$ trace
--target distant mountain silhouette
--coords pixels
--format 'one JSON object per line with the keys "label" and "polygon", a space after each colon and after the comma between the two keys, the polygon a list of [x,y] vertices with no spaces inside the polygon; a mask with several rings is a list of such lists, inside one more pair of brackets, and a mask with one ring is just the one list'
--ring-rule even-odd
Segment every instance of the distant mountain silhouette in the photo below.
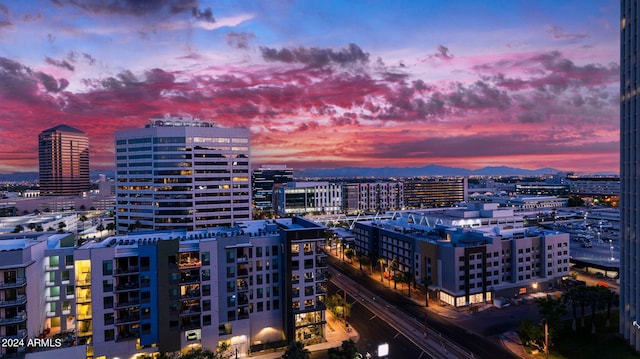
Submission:
{"label": "distant mountain silhouette", "polygon": [[531,170],[504,166],[499,166],[485,167],[480,169],[474,170],[436,165],[428,165],[423,167],[414,167],[396,168],[392,167],[374,168],[358,168],[352,167],[328,169],[309,169],[296,172],[296,177],[339,177],[343,178],[354,177],[380,178],[397,177],[434,176],[538,176],[563,172],[563,171],[552,168],[543,168]]}

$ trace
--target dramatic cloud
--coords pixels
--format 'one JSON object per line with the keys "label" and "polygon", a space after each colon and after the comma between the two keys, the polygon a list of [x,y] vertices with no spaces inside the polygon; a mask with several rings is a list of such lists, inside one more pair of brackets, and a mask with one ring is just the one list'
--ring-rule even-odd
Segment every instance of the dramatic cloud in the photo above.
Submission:
{"label": "dramatic cloud", "polygon": [[48,57],[45,57],[45,62],[51,65],[61,68],[66,69],[73,72],[75,69],[75,67],[65,60],[55,60]]}
{"label": "dramatic cloud", "polygon": [[232,32],[227,34],[227,44],[232,47],[240,49],[247,49],[251,40],[255,39],[255,35],[252,33],[242,33]]}
{"label": "dramatic cloud", "polygon": [[50,0],[55,4],[61,7],[68,6],[74,7],[80,9],[89,13],[102,14],[129,15],[138,17],[143,16],[154,16],[162,14],[168,15],[189,14],[195,19],[207,22],[215,22],[211,8],[207,8],[202,11],[198,6],[199,0],[157,0],[151,1],[129,0]]}
{"label": "dramatic cloud", "polygon": [[300,47],[291,49],[285,48],[279,50],[266,47],[260,47],[263,58],[268,61],[275,61],[287,63],[300,63],[312,67],[321,67],[331,64],[346,65],[356,63],[363,64],[368,62],[369,54],[364,52],[360,47],[354,44],[349,44],[348,48],[335,51],[333,49],[307,48]]}
{"label": "dramatic cloud", "polygon": [[0,30],[1,30],[6,27],[9,27],[13,25],[10,20],[10,18],[9,9],[5,6],[6,5],[0,4]]}

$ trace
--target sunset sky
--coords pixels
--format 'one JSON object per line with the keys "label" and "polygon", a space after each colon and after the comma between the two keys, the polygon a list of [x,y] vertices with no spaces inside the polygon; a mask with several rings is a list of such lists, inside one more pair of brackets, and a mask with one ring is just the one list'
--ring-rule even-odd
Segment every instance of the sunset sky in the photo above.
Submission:
{"label": "sunset sky", "polygon": [[285,164],[296,169],[350,167],[417,167],[433,164],[473,169],[502,165],[532,169],[546,167],[585,172],[619,171],[619,0],[392,1],[310,1],[98,0],[0,1],[0,173],[38,171],[37,136],[42,130],[64,123],[86,132],[90,139],[92,171],[114,168],[114,131],[145,126],[149,118],[168,114],[190,115],[228,127],[250,127],[253,164]]}

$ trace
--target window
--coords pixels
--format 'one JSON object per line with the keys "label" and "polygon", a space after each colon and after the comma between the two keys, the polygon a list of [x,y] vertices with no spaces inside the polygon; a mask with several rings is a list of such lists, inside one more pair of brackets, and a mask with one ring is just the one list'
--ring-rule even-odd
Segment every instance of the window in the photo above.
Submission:
{"label": "window", "polygon": [[104,324],[107,325],[112,325],[114,322],[114,314],[112,313],[105,313],[104,316]]}
{"label": "window", "polygon": [[262,312],[264,310],[263,303],[264,302],[258,302],[257,305],[257,310],[258,312]]}
{"label": "window", "polygon": [[273,300],[273,308],[274,310],[278,310],[279,308],[279,301],[280,300],[277,299]]}
{"label": "window", "polygon": [[256,257],[262,257],[262,247],[256,247]]}
{"label": "window", "polygon": [[64,281],[69,281],[70,279],[70,271],[68,270],[63,270],[61,273],[61,280]]}
{"label": "window", "polygon": [[234,310],[227,312],[227,320],[232,321],[236,319],[236,311]]}
{"label": "window", "polygon": [[114,339],[114,329],[108,329],[104,331],[104,340],[107,341],[113,341]]}
{"label": "window", "polygon": [[70,267],[71,267],[75,264],[74,263],[73,255],[66,255],[65,258],[65,266]]}
{"label": "window", "polygon": [[113,297],[109,296],[103,298],[103,308],[106,309],[113,308],[113,302],[114,304]]}
{"label": "window", "polygon": [[112,292],[113,290],[113,279],[105,279],[107,280],[103,280],[103,292]]}
{"label": "window", "polygon": [[203,318],[203,326],[207,326],[211,325],[211,315],[205,315],[201,318]]}
{"label": "window", "polygon": [[203,252],[201,255],[202,266],[203,265],[210,265],[210,253],[208,252]]}
{"label": "window", "polygon": [[112,260],[104,260],[103,263],[102,268],[103,266],[103,275],[112,275],[113,273],[113,264]]}
{"label": "window", "polygon": [[149,323],[143,323],[141,326],[142,330],[142,334],[145,335],[151,334],[151,324]]}
{"label": "window", "polygon": [[206,299],[208,300],[202,300],[202,307],[203,311],[210,311],[211,309],[211,300]]}

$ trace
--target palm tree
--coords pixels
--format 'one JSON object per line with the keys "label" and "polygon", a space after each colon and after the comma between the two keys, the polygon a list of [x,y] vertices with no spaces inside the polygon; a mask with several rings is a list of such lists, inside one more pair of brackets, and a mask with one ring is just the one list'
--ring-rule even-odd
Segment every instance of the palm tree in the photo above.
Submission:
{"label": "palm tree", "polygon": [[581,302],[581,295],[579,288],[581,287],[571,287],[568,291],[562,298],[564,305],[571,305],[572,309],[573,318],[572,323],[572,331],[576,332],[577,328],[576,326],[577,318],[577,308]]}
{"label": "palm tree", "polygon": [[612,306],[617,305],[619,302],[619,295],[616,293],[612,291],[607,288],[606,292],[603,295],[603,297],[607,313],[606,321],[605,323],[605,327],[608,328],[610,327],[611,311]]}
{"label": "palm tree", "polygon": [[407,284],[408,292],[408,297],[411,297],[411,278],[412,280],[411,272],[409,271],[404,271],[406,272],[402,272],[402,281]]}
{"label": "palm tree", "polygon": [[290,343],[285,352],[281,358],[284,359],[309,359],[311,354],[309,350],[305,348],[303,343],[298,341]]}
{"label": "palm tree", "polygon": [[36,224],[34,223],[29,223],[27,227],[32,231],[34,231],[36,227]]}
{"label": "palm tree", "polygon": [[367,256],[360,256],[360,264],[361,266],[370,267],[370,271],[372,274],[372,269],[371,269],[372,263],[369,257]]}
{"label": "palm tree", "polygon": [[84,232],[85,227],[85,223],[88,219],[85,215],[81,215],[79,218],[79,219],[82,223],[82,229]]}
{"label": "palm tree", "polygon": [[429,296],[430,292],[429,285],[430,287],[433,283],[431,279],[429,278],[423,278],[422,282],[425,288],[426,298],[425,303],[426,301],[426,307],[429,307]]}
{"label": "palm tree", "polygon": [[24,227],[21,225],[16,225],[13,231],[13,233],[19,233],[23,231],[24,231]]}
{"label": "palm tree", "polygon": [[606,292],[608,289],[604,287],[600,286],[593,287],[589,287],[589,296],[588,296],[590,303],[592,315],[592,324],[591,333],[594,334],[596,333],[596,310],[602,307],[604,303],[605,299]]}
{"label": "palm tree", "polygon": [[116,226],[115,223],[111,222],[107,224],[106,229],[107,230],[110,232],[114,232],[116,230]]}

